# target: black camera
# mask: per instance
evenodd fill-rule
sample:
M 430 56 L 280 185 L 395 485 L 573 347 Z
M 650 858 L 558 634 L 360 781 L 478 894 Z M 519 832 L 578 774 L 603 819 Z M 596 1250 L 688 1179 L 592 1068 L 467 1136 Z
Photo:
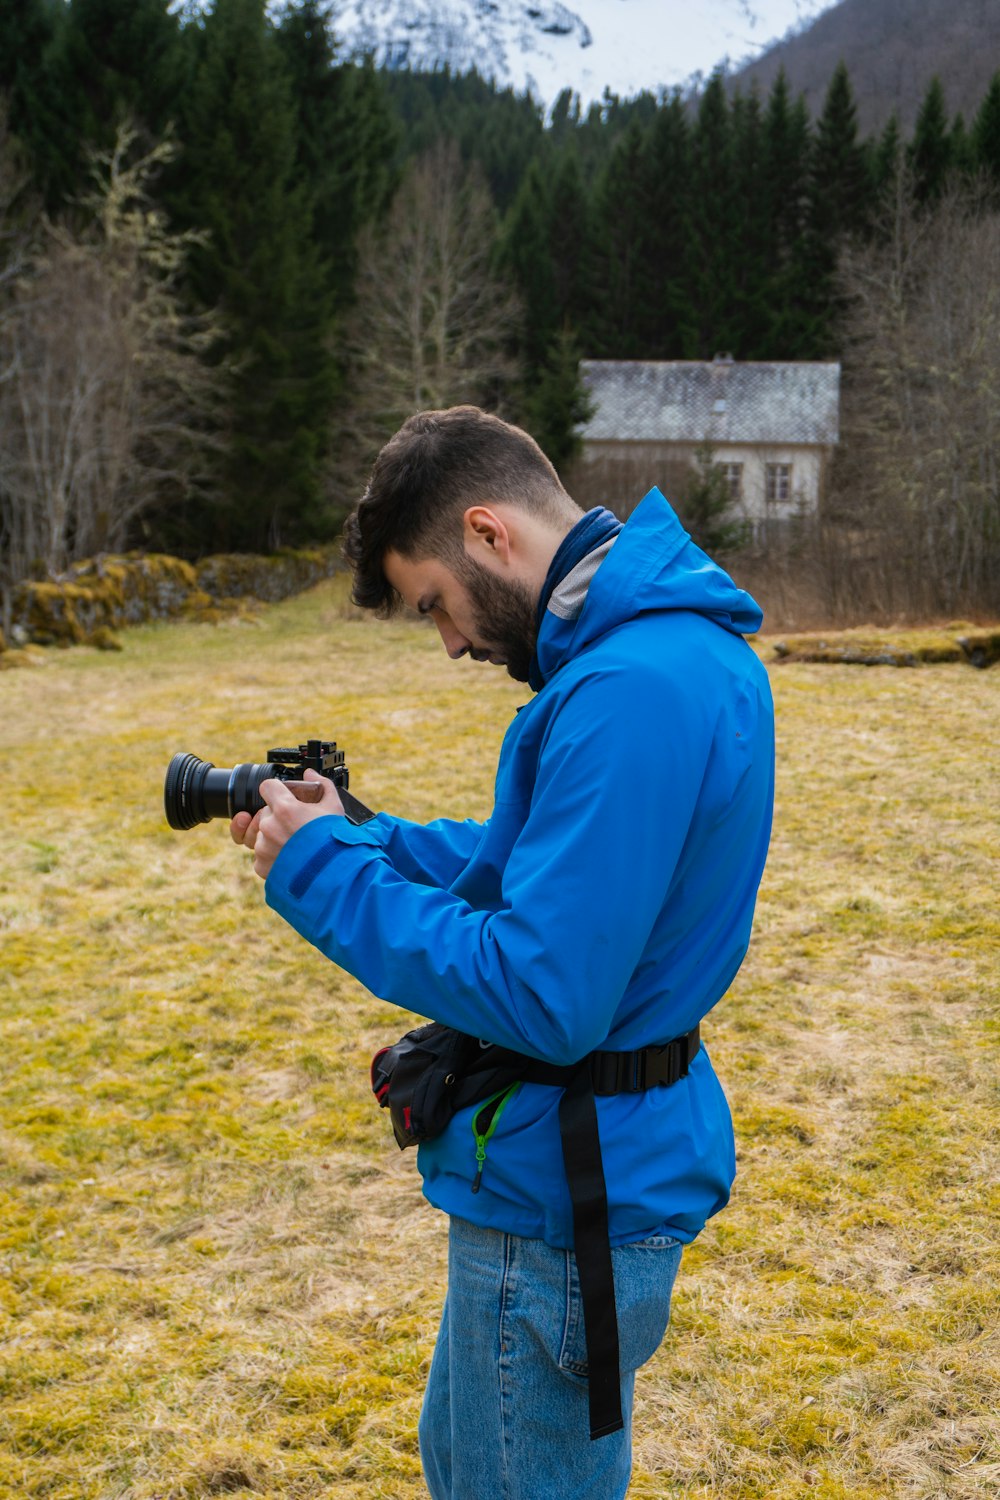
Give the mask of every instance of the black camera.
M 281 780 L 302 802 L 319 801 L 322 790 L 318 783 L 303 781 L 303 771 L 310 768 L 335 783 L 349 821 L 359 825 L 375 815 L 348 792 L 349 776 L 344 754 L 332 741 L 310 740 L 294 748 L 269 749 L 266 763 L 242 763 L 230 769 L 218 768 L 190 753 L 175 753 L 167 770 L 164 787 L 165 814 L 170 827 L 182 831 L 215 818 L 231 819 L 240 811 L 256 814 L 265 804 L 258 788 L 267 779 Z

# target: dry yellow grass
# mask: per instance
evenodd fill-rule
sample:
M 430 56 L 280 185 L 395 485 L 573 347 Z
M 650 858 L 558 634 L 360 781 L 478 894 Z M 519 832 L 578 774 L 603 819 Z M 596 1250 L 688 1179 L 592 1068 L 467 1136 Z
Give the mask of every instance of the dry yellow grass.
M 414 1432 L 444 1279 L 444 1221 L 422 1203 L 411 1155 L 400 1156 L 368 1092 L 367 1058 L 409 1018 L 373 1000 L 304 945 L 263 906 L 260 886 L 220 824 L 172 834 L 161 817 L 162 771 L 179 748 L 227 765 L 309 732 L 333 735 L 347 748 L 358 795 L 412 816 L 487 813 L 497 744 L 521 692 L 499 672 L 447 661 L 433 632 L 413 621 L 381 626 L 352 617 L 339 582 L 263 613 L 256 623 L 141 627 L 117 657 L 80 649 L 0 679 L 0 741 L 5 765 L 0 900 L 0 1495 L 55 1500 L 175 1500 L 222 1495 L 409 1499 L 423 1494 Z M 996 829 L 1000 673 L 947 664 L 915 672 L 790 664 L 772 672 L 780 721 L 777 826 L 752 951 L 733 991 L 707 1024 L 710 1048 L 735 1106 L 742 1158 L 734 1201 L 684 1257 L 669 1339 L 639 1381 L 635 1497 L 988 1497 L 1000 1487 L 997 1413 L 998 1155 Z

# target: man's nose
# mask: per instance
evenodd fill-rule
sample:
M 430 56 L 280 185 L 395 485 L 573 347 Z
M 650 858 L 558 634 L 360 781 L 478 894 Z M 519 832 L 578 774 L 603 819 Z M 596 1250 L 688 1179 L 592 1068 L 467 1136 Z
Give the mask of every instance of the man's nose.
M 453 625 L 438 623 L 439 633 L 449 657 L 454 660 L 459 659 L 469 651 L 472 643 L 464 637 Z

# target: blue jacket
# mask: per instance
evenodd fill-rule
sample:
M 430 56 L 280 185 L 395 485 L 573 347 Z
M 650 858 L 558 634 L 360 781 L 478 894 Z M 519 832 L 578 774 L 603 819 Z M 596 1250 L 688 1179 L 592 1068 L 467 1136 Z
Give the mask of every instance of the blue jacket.
M 358 827 L 337 816 L 312 820 L 285 845 L 266 882 L 266 901 L 305 938 L 380 997 L 476 1036 L 557 1063 L 570 1063 L 594 1049 L 631 1050 L 689 1031 L 724 996 L 744 957 L 769 837 L 773 792 L 773 710 L 766 672 L 741 634 L 760 628 L 760 609 L 690 539 L 656 488 L 636 509 L 595 573 L 577 619 L 545 613 L 536 653 L 545 685 L 512 721 L 500 752 L 493 813 L 485 824 L 442 820 L 423 826 L 383 814 Z M 685 1078 L 670 1088 L 597 1100 L 613 1244 L 660 1231 L 688 1242 L 727 1200 L 735 1171 L 733 1123 L 704 1045 Z M 419 1149 L 425 1196 L 437 1207 L 474 1222 L 561 1246 L 572 1245 L 572 1219 L 558 1132 L 558 1089 L 526 1084 L 508 1103 L 490 1143 L 480 1192 L 470 1191 L 476 1168 L 471 1111 L 459 1112 L 444 1135 Z

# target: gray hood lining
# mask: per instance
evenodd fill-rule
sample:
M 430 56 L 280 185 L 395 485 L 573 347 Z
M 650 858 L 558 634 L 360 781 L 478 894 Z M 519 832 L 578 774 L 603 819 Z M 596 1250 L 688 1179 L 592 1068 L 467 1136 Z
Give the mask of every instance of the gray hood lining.
M 573 621 L 582 613 L 588 590 L 595 574 L 618 538 L 618 533 L 586 555 L 566 576 L 553 591 L 546 610 L 565 621 Z

